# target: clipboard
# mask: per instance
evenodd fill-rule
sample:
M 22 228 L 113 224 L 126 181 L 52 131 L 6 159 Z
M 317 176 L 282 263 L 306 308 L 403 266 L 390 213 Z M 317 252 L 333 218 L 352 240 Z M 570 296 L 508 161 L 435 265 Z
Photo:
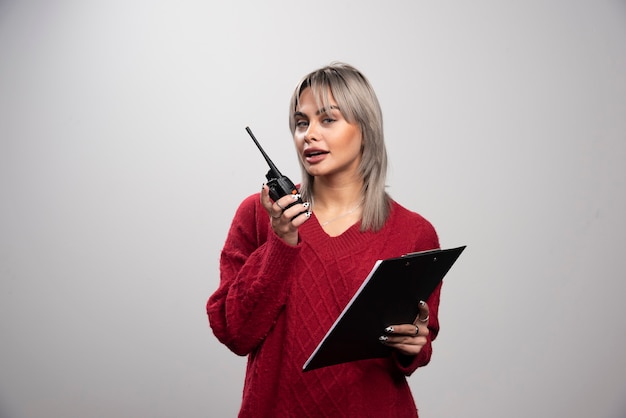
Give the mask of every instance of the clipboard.
M 409 254 L 395 258 L 378 260 L 360 287 L 303 366 L 304 372 L 328 366 L 353 361 L 374 358 L 383 358 L 390 355 L 392 349 L 380 343 L 378 339 L 386 327 L 392 324 L 412 324 L 419 312 L 418 302 L 422 300 L 426 301 L 467 246 L 448 249 L 439 249 Z

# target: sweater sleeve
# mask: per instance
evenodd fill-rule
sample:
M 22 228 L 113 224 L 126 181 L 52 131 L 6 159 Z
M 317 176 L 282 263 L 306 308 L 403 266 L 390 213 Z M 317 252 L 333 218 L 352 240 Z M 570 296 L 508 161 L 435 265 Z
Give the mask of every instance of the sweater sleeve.
M 220 285 L 207 301 L 207 313 L 211 327 L 216 337 L 232 351 L 239 355 L 247 355 L 261 344 L 277 320 L 288 296 L 288 283 L 300 246 L 292 247 L 279 238 L 270 228 L 268 216 L 259 203 L 259 193 L 244 200 L 238 209 L 232 222 L 220 259 Z
M 426 301 L 429 308 L 429 319 L 428 324 L 429 334 L 427 337 L 427 342 L 417 356 L 405 356 L 398 352 L 393 352 L 393 360 L 397 367 L 404 375 L 409 376 L 417 370 L 417 368 L 427 365 L 430 361 L 432 354 L 432 343 L 436 338 L 439 332 L 439 326 L 438 313 L 442 283 L 440 283 Z M 415 234 L 416 238 L 415 247 L 414 251 L 423 251 L 440 248 L 438 236 L 433 226 L 425 219 L 421 218 L 421 224 Z

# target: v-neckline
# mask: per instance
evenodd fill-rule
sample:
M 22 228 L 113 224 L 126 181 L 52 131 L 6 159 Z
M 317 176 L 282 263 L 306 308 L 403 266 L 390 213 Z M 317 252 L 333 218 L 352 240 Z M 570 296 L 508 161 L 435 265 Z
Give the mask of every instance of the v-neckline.
M 326 231 L 314 212 L 312 212 L 309 222 L 313 221 L 316 227 L 320 229 L 323 234 L 329 239 L 333 240 L 334 239 L 341 239 L 342 236 L 348 233 L 355 228 L 360 228 L 361 223 L 360 219 L 351 225 L 338 235 L 331 235 Z
M 334 236 L 330 236 L 323 228 L 313 213 L 310 219 L 300 227 L 301 232 L 304 239 L 308 244 L 313 247 L 319 252 L 331 256 L 343 253 L 347 251 L 352 252 L 357 248 L 363 246 L 368 241 L 370 233 L 360 231 L 361 222 L 359 221 L 352 225 L 340 235 Z

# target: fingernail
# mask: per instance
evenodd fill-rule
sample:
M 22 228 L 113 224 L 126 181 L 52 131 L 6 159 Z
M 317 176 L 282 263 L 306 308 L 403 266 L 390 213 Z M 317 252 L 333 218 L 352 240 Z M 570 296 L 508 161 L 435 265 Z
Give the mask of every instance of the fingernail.
M 291 196 L 294 201 L 296 201 L 301 198 L 301 195 L 299 194 L 295 194 L 291 195 Z
M 419 301 L 419 305 L 422 306 L 426 305 L 425 304 L 425 302 L 423 301 Z
M 311 211 L 307 211 L 305 215 L 308 219 L 309 218 L 311 217 Z
M 389 333 L 393 333 L 394 332 L 394 328 L 391 326 L 387 326 L 389 327 L 385 328 L 385 332 Z
M 379 339 L 380 342 L 386 342 L 388 339 L 388 337 L 386 336 L 380 336 Z
M 310 205 L 310 203 L 308 202 L 304 202 L 303 204 L 304 208 L 308 208 Z

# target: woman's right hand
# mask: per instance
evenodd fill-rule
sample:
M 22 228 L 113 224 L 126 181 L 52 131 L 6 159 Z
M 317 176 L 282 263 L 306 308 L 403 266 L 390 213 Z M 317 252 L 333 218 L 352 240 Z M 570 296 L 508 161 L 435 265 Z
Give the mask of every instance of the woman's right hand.
M 269 195 L 269 187 L 264 185 L 260 196 L 261 204 L 269 214 L 271 222 L 272 228 L 276 234 L 288 244 L 294 246 L 298 244 L 298 228 L 309 219 L 311 214 L 309 202 L 300 203 L 287 207 L 300 197 L 299 195 L 287 195 L 282 197 L 275 202 L 272 201 Z

